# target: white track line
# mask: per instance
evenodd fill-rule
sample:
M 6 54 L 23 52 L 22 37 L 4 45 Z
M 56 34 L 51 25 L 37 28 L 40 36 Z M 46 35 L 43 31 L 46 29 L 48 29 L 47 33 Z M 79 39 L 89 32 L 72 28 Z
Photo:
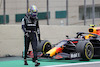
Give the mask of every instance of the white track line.
M 45 66 L 40 66 L 43 67 L 56 67 L 69 66 L 78 65 L 91 64 L 100 63 L 100 61 L 96 62 L 88 62 L 76 63 L 67 64 L 57 65 Z

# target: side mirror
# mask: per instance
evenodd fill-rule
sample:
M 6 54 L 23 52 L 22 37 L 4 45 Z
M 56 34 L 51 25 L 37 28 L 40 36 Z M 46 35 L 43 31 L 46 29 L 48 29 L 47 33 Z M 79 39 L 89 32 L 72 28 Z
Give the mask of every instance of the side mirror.
M 66 38 L 69 39 L 69 37 L 70 36 L 66 35 Z

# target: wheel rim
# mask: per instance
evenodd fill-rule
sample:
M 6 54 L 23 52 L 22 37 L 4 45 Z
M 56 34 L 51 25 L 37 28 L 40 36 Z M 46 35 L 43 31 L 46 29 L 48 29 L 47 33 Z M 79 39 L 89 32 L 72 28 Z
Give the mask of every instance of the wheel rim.
M 48 43 L 45 44 L 47 45 L 44 45 L 43 54 L 44 54 L 51 49 L 51 45 L 48 41 Z
M 51 46 L 48 42 L 45 47 L 45 50 L 44 51 L 46 52 L 50 50 L 51 48 Z
M 86 53 L 86 57 L 89 59 L 91 59 L 93 56 L 93 46 L 92 48 L 91 44 L 88 44 L 86 47 L 86 51 L 85 49 Z

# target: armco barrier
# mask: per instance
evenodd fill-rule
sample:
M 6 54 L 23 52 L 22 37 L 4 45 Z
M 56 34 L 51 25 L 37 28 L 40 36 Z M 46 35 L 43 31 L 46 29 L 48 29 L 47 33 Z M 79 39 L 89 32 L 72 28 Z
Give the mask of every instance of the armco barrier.
M 22 52 L 24 48 L 23 45 L 24 47 L 24 37 L 23 32 L 21 28 L 21 25 L 0 25 L 0 57 L 10 54 L 9 55 L 21 56 Z M 48 40 L 53 44 L 58 43 L 56 42 L 62 41 L 60 40 L 67 38 L 64 36 L 69 35 L 70 39 L 71 37 L 75 37 L 76 36 L 76 32 L 88 32 L 88 30 L 89 26 L 62 26 L 50 25 L 46 26 L 48 25 L 40 25 L 40 29 L 41 37 L 42 41 L 44 38 L 44 40 Z

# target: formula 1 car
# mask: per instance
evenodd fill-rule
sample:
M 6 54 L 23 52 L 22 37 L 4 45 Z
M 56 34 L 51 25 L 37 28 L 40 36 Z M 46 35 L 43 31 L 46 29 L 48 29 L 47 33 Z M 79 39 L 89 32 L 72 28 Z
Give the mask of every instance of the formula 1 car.
M 93 27 L 96 25 L 92 25 L 92 27 L 88 29 L 89 33 L 79 32 L 77 32 L 77 36 L 74 38 L 70 38 L 67 36 L 66 35 L 67 39 L 61 41 L 53 46 L 52 47 L 51 43 L 47 40 L 42 41 L 39 45 L 38 43 L 37 49 L 38 47 L 38 57 L 45 57 L 57 59 L 67 58 L 72 59 L 77 58 L 81 58 L 83 60 L 89 60 L 93 58 L 95 56 L 100 56 L 100 51 L 99 53 L 100 49 L 100 27 Z M 33 58 L 33 52 L 31 51 L 29 51 L 27 55 L 31 58 Z

